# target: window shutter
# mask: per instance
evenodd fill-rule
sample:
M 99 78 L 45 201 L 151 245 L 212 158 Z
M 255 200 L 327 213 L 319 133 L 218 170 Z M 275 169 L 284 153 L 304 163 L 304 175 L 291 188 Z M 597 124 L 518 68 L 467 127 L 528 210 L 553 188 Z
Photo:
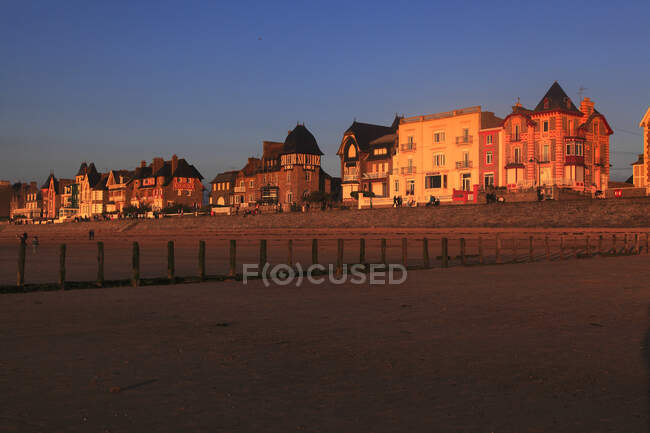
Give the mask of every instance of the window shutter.
M 550 120 L 550 130 L 555 130 L 555 119 L 556 121 L 555 117 L 551 117 Z
M 551 161 L 555 161 L 556 159 L 556 139 L 551 139 Z

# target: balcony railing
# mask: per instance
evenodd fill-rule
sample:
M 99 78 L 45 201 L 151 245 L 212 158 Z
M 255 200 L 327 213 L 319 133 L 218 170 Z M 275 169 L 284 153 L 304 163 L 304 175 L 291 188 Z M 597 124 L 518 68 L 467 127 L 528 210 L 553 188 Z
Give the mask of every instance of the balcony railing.
M 411 151 L 415 151 L 416 149 L 416 143 L 412 142 L 414 143 L 405 143 L 400 145 L 400 150 L 406 152 Z
M 401 174 L 415 174 L 416 172 L 416 167 L 414 166 L 410 166 L 408 167 L 401 167 Z
M 343 179 L 343 181 L 353 181 L 358 180 L 358 174 L 356 173 L 352 173 L 354 174 L 344 174 Z
M 456 168 L 459 169 L 468 168 L 472 168 L 473 166 L 472 161 L 467 161 L 463 160 L 461 161 L 457 161 L 456 164 Z
M 245 186 L 235 186 L 234 191 L 236 193 L 242 193 L 246 192 L 246 190 Z
M 456 139 L 456 144 L 461 145 L 468 144 L 472 144 L 473 140 L 473 136 L 469 135 L 467 136 L 457 136 Z
M 370 179 L 374 179 L 385 178 L 388 174 L 388 172 L 367 172 L 369 173 L 364 173 L 364 178 Z

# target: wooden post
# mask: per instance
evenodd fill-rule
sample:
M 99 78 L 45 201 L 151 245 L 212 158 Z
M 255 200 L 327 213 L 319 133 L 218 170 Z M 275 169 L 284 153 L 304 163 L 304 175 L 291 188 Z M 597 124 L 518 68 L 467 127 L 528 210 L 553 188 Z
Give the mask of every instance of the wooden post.
M 198 261 L 199 273 L 199 277 L 200 281 L 204 281 L 206 277 L 205 262 L 205 241 L 201 240 L 199 242 Z
M 590 237 L 588 236 L 586 236 L 585 243 L 586 252 L 586 256 L 589 257 L 591 256 L 591 251 L 590 253 L 591 248 L 590 241 Z
M 381 241 L 381 247 L 380 245 L 381 251 L 381 263 L 383 264 L 387 264 L 386 253 L 387 242 L 385 238 L 382 238 Z
M 133 242 L 132 253 L 132 286 L 137 288 L 140 284 L 140 263 L 139 246 L 138 242 Z
M 574 254 L 575 258 L 578 258 L 579 256 L 579 250 L 578 245 L 577 236 L 574 236 L 574 240 L 573 245 Z
M 546 235 L 545 236 L 545 250 L 546 260 L 549 261 L 551 260 L 550 245 L 549 238 L 548 234 Z
M 259 272 L 261 273 L 264 266 L 266 265 L 267 261 L 267 240 L 262 239 L 261 241 L 260 239 L 259 252 Z M 231 253 L 233 248 L 232 243 L 234 241 L 231 241 Z
M 460 257 L 461 263 L 462 265 L 466 265 L 466 242 L 465 238 L 460 238 Z
M 635 254 L 639 254 L 640 250 L 640 246 L 639 237 L 638 233 L 635 233 L 634 238 L 634 252 Z
M 560 238 L 560 259 L 563 259 L 564 257 L 564 235 L 561 235 Z
M 624 234 L 623 245 L 623 253 L 626 254 L 627 254 L 628 246 L 628 237 L 627 233 Z
M 60 244 L 59 265 L 59 285 L 61 290 L 65 290 L 66 270 L 65 266 L 66 252 L 66 244 Z
M 429 252 L 428 245 L 428 240 L 427 238 L 423 238 L 422 243 L 422 247 L 423 267 L 427 270 L 430 266 Z
M 288 240 L 288 246 L 287 244 L 288 249 L 287 264 L 291 267 L 292 267 L 294 262 L 293 257 L 293 240 L 291 239 Z
M 361 238 L 359 244 L 359 262 L 360 264 L 364 264 L 366 260 L 365 259 L 365 239 Z
M 516 237 L 513 237 L 512 249 L 513 259 L 512 257 L 512 262 L 516 262 L 517 260 L 517 241 Z
M 495 262 L 498 263 L 500 262 L 500 258 L 501 240 L 498 233 L 495 239 Z
M 98 266 L 97 271 L 97 283 L 99 287 L 102 287 L 104 282 L 104 245 L 102 241 L 97 241 L 97 262 Z
M 612 237 L 612 252 L 615 256 L 617 252 L 617 238 L 615 234 L 613 234 Z
M 25 266 L 26 248 L 26 243 L 21 241 L 19 248 L 18 260 L 17 277 L 17 285 L 20 287 L 24 287 Z
M 230 243 L 229 252 L 229 276 L 234 277 L 236 276 L 237 267 L 236 258 L 236 240 L 230 240 L 229 245 Z
M 343 262 L 344 244 L 344 240 L 342 239 L 338 239 L 337 246 L 337 256 L 336 269 L 336 273 L 338 276 L 342 275 L 343 267 Z
M 441 265 L 444 269 L 448 267 L 448 239 L 445 237 L 441 239 Z
M 650 253 L 649 248 L 650 250 L 650 237 L 648 233 L 646 231 L 645 238 L 645 254 L 649 254 Z
M 478 238 L 478 248 L 479 262 L 480 264 L 484 264 L 484 254 L 483 249 L 482 238 L 480 235 Z
M 317 264 L 318 262 L 318 241 L 317 239 L 313 239 L 312 242 L 312 264 Z
M 601 234 L 598 239 L 598 254 L 601 255 L 603 254 L 603 249 L 602 251 L 603 245 L 603 235 Z
M 408 255 L 407 242 L 407 238 L 402 238 L 402 263 L 404 267 L 407 267 L 408 263 Z
M 173 283 L 175 279 L 175 266 L 174 245 L 174 241 L 169 241 L 167 245 L 167 252 L 168 260 L 167 267 L 167 278 Z
M 533 262 L 534 260 L 534 240 L 533 236 L 529 236 L 529 262 Z

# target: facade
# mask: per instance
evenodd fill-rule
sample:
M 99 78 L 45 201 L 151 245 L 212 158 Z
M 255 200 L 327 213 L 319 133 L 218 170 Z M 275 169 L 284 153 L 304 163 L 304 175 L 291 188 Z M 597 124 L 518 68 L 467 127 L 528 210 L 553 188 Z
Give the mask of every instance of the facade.
M 503 160 L 503 120 L 489 112 L 482 112 L 481 117 L 481 128 L 479 132 L 479 155 L 478 159 L 479 169 L 479 179 L 480 187 L 485 191 L 491 190 L 492 188 L 504 186 L 504 178 L 501 168 L 504 165 Z
M 482 112 L 480 105 L 441 113 L 400 119 L 398 133 L 398 145 L 394 156 L 390 178 L 390 196 L 402 197 L 405 202 L 425 203 L 433 196 L 443 201 L 451 201 L 457 191 L 461 191 L 466 200 L 468 194 L 474 194 L 479 184 L 479 135 L 482 123 L 482 116 L 495 117 L 492 112 Z
M 209 198 L 209 204 L 215 206 L 226 206 L 234 203 L 233 195 L 234 191 L 235 183 L 238 171 L 228 171 L 226 172 L 220 173 L 210 182 L 211 186 Z
M 193 165 L 188 164 L 186 160 L 173 155 L 171 160 L 166 161 L 161 158 L 154 158 L 151 164 L 147 166 L 145 161 L 141 162 L 140 167 L 136 168 L 132 182 L 130 198 L 130 205 L 137 207 L 149 207 L 156 212 L 171 206 L 179 205 L 196 208 L 202 207 L 203 201 L 203 188 L 202 181 L 203 177 Z
M 43 199 L 42 214 L 43 218 L 50 219 L 54 219 L 58 218 L 63 202 L 62 200 L 66 187 L 75 182 L 71 179 L 58 179 L 51 173 L 50 175 L 46 180 L 41 187 L 42 199 Z
M 127 170 L 111 170 L 108 174 L 106 184 L 107 200 L 105 204 L 107 213 L 121 213 L 125 207 L 129 205 L 131 197 L 132 187 L 132 180 L 136 172 Z
M 37 183 L 33 181 L 28 184 L 22 184 L 20 190 L 22 196 L 19 200 L 19 207 L 13 209 L 13 217 L 21 217 L 29 219 L 40 219 L 42 216 L 42 208 L 43 202 L 41 190 L 38 188 Z
M 526 188 L 558 186 L 586 192 L 605 191 L 608 185 L 609 173 L 609 137 L 613 132 L 604 116 L 594 108 L 594 103 L 588 98 L 584 98 L 578 109 L 556 81 L 533 110 L 526 109 L 518 102 L 503 122 L 505 171 L 505 183 L 508 188 L 514 190 Z
M 632 181 L 633 185 L 637 188 L 646 188 L 646 174 L 645 159 L 643 154 L 639 154 L 637 161 L 631 164 L 633 168 L 633 172 Z
M 102 174 L 97 171 L 94 163 L 87 164 L 83 162 L 80 167 L 75 178 L 78 208 L 78 213 L 71 215 L 85 218 L 89 218 L 94 216 L 103 215 L 106 211 L 106 204 L 108 201 L 108 195 L 106 187 L 106 183 L 108 176 L 106 173 Z
M 11 183 L 8 181 L 0 181 L 0 219 L 9 218 L 11 209 L 11 198 L 12 192 Z
M 397 115 L 392 125 L 388 126 L 364 123 L 354 121 L 350 127 L 345 131 L 337 153 L 341 160 L 342 198 L 344 203 L 352 205 L 360 199 L 352 193 L 359 191 L 371 192 L 376 197 L 389 197 L 389 178 L 393 165 L 393 156 L 395 152 L 397 141 L 397 131 L 400 119 Z
M 638 127 L 643 128 L 643 154 L 638 156 L 641 162 L 639 169 L 639 183 L 637 186 L 636 165 L 634 168 L 635 172 L 634 183 L 636 187 L 645 187 L 647 193 L 650 192 L 650 173 L 648 165 L 650 160 L 650 109 L 649 107 Z

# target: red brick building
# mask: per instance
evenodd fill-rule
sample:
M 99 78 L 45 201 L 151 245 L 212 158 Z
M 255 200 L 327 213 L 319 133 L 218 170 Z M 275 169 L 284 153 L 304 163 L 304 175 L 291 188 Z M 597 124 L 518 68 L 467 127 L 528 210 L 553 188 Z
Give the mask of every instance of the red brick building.
M 148 206 L 153 210 L 158 211 L 171 206 L 180 205 L 196 208 L 202 207 L 203 201 L 203 192 L 204 188 L 202 182 L 203 177 L 193 165 L 188 164 L 186 160 L 173 155 L 171 160 L 166 161 L 161 158 L 154 158 L 151 164 L 147 165 L 145 161 L 142 161 L 140 167 L 136 168 L 131 185 L 130 204 L 137 207 Z
M 41 187 L 42 201 L 43 199 L 42 208 L 42 217 L 48 219 L 55 219 L 59 217 L 59 210 L 62 205 L 62 197 L 65 191 L 65 187 L 74 183 L 74 180 L 70 179 L 58 179 L 51 173 L 50 175 L 46 180 Z
M 480 185 L 484 190 L 488 190 L 493 187 L 503 186 L 503 177 L 501 167 L 503 167 L 502 159 L 503 135 L 502 119 L 489 112 L 485 111 L 481 113 L 481 128 L 479 131 L 479 179 Z
M 503 122 L 505 170 L 505 183 L 509 189 L 518 189 L 530 187 L 555 185 L 581 191 L 590 192 L 607 189 L 609 174 L 609 137 L 613 132 L 605 117 L 594 108 L 594 103 L 588 98 L 584 98 L 578 109 L 556 81 L 532 111 L 517 103 Z

